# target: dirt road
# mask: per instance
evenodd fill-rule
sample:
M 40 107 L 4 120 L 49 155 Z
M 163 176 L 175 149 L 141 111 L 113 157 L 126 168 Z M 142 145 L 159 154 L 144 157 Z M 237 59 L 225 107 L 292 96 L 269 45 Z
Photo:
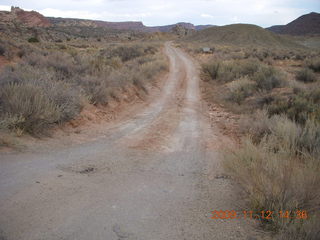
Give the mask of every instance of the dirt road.
M 109 126 L 105 135 L 97 140 L 76 145 L 49 149 L 19 153 L 0 154 L 0 239 L 13 240 L 67 239 L 88 240 L 113 240 L 117 239 L 140 240 L 255 239 L 257 235 L 249 222 L 242 219 L 236 220 L 211 220 L 211 210 L 239 210 L 238 197 L 230 179 L 223 177 L 217 149 L 207 147 L 208 141 L 216 142 L 218 147 L 221 140 L 217 130 L 211 128 L 203 114 L 200 98 L 198 73 L 195 64 L 184 52 L 167 43 L 165 49 L 170 61 L 170 71 L 161 94 L 155 98 L 148 107 L 132 118 Z

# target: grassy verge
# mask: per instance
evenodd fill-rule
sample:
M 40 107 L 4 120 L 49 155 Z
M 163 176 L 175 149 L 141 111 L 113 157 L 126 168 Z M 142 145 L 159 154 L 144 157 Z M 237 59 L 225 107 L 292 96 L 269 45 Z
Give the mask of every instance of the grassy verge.
M 318 65 L 319 57 L 308 55 L 301 57 L 294 54 L 290 57 L 274 56 L 270 53 L 256 56 L 252 53 L 247 56 L 244 50 L 229 49 L 225 55 L 218 50 L 210 57 L 195 53 L 202 63 L 202 80 L 205 87 L 204 96 L 206 100 L 221 104 L 228 110 L 243 115 L 239 130 L 244 134 L 240 146 L 236 149 L 227 149 L 224 154 L 224 163 L 226 171 L 240 184 L 247 198 L 245 208 L 255 212 L 268 211 L 273 211 L 273 217 L 269 219 L 261 219 L 262 227 L 273 232 L 276 239 L 317 239 L 320 235 L 319 226 L 320 194 L 320 99 Z
M 119 100 L 118 93 L 130 86 L 147 93 L 147 85 L 152 83 L 160 73 L 167 70 L 166 60 L 161 51 L 161 45 L 153 43 L 142 44 L 120 43 L 117 44 L 109 44 L 102 48 L 98 47 L 84 50 L 79 50 L 69 47 L 61 49 L 47 50 L 43 47 L 29 47 L 16 64 L 7 66 L 2 72 L 0 78 L 0 128 L 4 131 L 12 131 L 20 134 L 27 133 L 35 135 L 46 133 L 51 126 L 65 122 L 75 118 L 81 111 L 86 101 L 95 105 L 108 105 L 110 99 Z

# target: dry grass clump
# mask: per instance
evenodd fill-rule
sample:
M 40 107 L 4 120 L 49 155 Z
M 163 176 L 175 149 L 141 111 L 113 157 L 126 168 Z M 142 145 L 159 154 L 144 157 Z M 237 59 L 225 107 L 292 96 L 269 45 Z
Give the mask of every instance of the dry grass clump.
M 251 76 L 258 70 L 259 66 L 259 64 L 258 64 L 252 60 L 237 60 L 233 61 L 213 61 L 202 65 L 202 69 L 203 77 L 207 79 L 208 80 L 215 80 L 223 82 L 228 82 L 233 80 L 237 78 L 240 78 L 246 76 Z
M 33 134 L 38 134 L 45 131 L 49 125 L 66 121 L 73 119 L 81 110 L 83 105 L 81 98 L 80 93 L 68 83 L 60 81 L 56 81 L 53 73 L 45 70 L 36 69 L 31 66 L 16 65 L 18 66 L 6 68 L 0 79 L 1 92 L 0 101 L 0 119 L 10 124 L 2 124 L 7 126 L 7 128 Z
M 285 82 L 283 77 L 281 73 L 274 68 L 270 66 L 266 66 L 268 67 L 262 65 L 254 74 L 252 78 L 256 83 L 259 90 L 265 91 L 269 91 L 273 89 L 284 85 Z
M 52 124 L 60 120 L 61 114 L 57 106 L 46 96 L 41 88 L 31 84 L 10 84 L 2 87 L 0 91 L 1 106 L 1 110 L 0 114 L 2 127 L 5 127 L 12 130 L 27 132 L 32 134 L 42 132 Z
M 300 70 L 299 70 L 296 75 L 296 79 L 299 81 L 305 82 L 306 83 L 310 82 L 314 82 L 318 79 L 317 78 L 313 71 L 308 68 L 304 68 Z
M 256 83 L 248 78 L 249 77 L 243 77 L 239 79 L 238 79 L 227 84 L 228 90 L 228 92 L 226 98 L 228 100 L 240 104 L 243 100 L 252 95 L 256 88 Z
M 284 75 L 273 67 L 248 59 L 249 60 L 217 61 L 213 61 L 202 65 L 202 79 L 209 82 L 213 80 L 219 85 L 226 86 L 227 91 L 225 93 L 224 99 L 231 102 L 235 102 L 239 104 L 243 103 L 246 98 L 266 92 L 267 93 L 273 89 L 281 87 L 286 85 Z
M 269 210 L 274 211 L 273 218 L 266 220 L 262 220 L 266 227 L 282 234 L 290 232 L 294 236 L 303 239 L 317 239 L 316 237 L 319 232 L 319 228 L 315 228 L 318 220 L 320 207 L 320 175 L 318 174 L 320 169 L 319 153 L 320 149 L 320 127 L 318 123 L 310 119 L 304 127 L 290 120 L 285 115 L 274 115 L 272 118 L 266 118 L 262 123 L 263 126 L 252 126 L 256 129 L 261 129 L 259 135 L 259 141 L 253 140 L 250 136 L 244 139 L 241 148 L 228 151 L 225 155 L 225 164 L 226 168 L 239 182 L 247 194 L 250 209 L 257 212 Z M 284 218 L 279 217 L 279 211 L 290 211 L 291 216 L 297 216 L 295 212 L 301 210 L 307 211 L 309 217 L 305 220 Z
M 6 51 L 4 46 L 0 45 L 0 56 L 4 56 L 5 52 Z
M 320 110 L 319 106 L 320 102 L 320 89 L 316 89 L 312 90 L 301 91 L 297 93 L 289 98 L 278 98 L 273 100 L 268 106 L 268 110 L 270 115 L 279 114 L 285 114 L 291 119 L 296 121 L 301 124 L 305 124 L 309 118 L 313 118 L 317 121 L 320 121 Z
M 312 70 L 315 72 L 320 72 L 320 57 L 316 57 L 318 58 L 313 58 L 307 61 L 306 65 Z
M 151 46 L 146 47 L 139 45 L 128 46 L 122 45 L 124 46 L 119 46 L 115 48 L 110 49 L 109 51 L 107 50 L 106 54 L 108 58 L 111 58 L 115 56 L 120 57 L 123 62 L 125 62 L 134 59 L 138 57 L 144 56 L 148 54 L 154 54 L 158 51 L 157 50 L 155 47 Z

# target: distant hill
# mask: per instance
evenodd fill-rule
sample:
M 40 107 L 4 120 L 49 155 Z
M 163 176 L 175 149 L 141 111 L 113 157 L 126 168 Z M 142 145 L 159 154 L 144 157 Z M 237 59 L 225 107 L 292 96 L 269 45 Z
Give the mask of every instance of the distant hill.
M 0 23 L 10 24 L 17 23 L 30 27 L 48 27 L 52 26 L 65 27 L 87 27 L 100 28 L 100 27 L 108 29 L 123 30 L 137 31 L 144 32 L 170 32 L 177 26 L 192 30 L 199 30 L 212 26 L 210 25 L 202 25 L 196 26 L 190 23 L 182 22 L 170 25 L 150 27 L 146 26 L 141 22 L 136 21 L 118 22 L 112 22 L 95 20 L 91 20 L 70 18 L 66 18 L 46 17 L 35 11 L 25 11 L 17 7 L 12 7 L 10 12 L 6 11 L 0 11 Z
M 278 25 L 267 28 L 270 31 L 281 34 L 296 35 L 303 35 L 320 34 L 320 14 L 315 12 L 313 12 L 302 16 L 291 22 L 286 25 Z
M 196 25 L 195 27 L 195 31 L 196 29 L 197 31 L 212 27 L 215 27 L 217 25 Z
M 202 30 L 197 32 L 191 36 L 186 39 L 206 43 L 226 44 L 228 45 L 247 46 L 284 47 L 302 47 L 296 43 L 292 41 L 287 37 L 275 34 L 260 27 L 255 25 L 245 24 L 234 24 L 218 27 L 213 27 Z
M 188 29 L 193 30 L 197 30 L 207 28 L 212 26 L 210 25 L 202 25 L 196 26 L 190 23 L 182 22 L 170 25 L 158 26 L 150 27 L 146 26 L 141 22 L 136 21 L 126 22 L 112 22 L 92 20 L 77 19 L 67 18 L 61 18 L 47 17 L 52 24 L 65 27 L 70 26 L 82 26 L 101 27 L 113 29 L 124 30 L 130 30 L 146 32 L 171 32 L 175 27 L 179 26 Z
M 180 37 L 183 37 L 191 35 L 197 30 L 189 28 L 188 28 L 183 25 L 179 24 L 175 25 L 172 29 L 171 27 L 170 33 L 172 33 Z
M 47 27 L 51 26 L 51 24 L 49 20 L 45 17 L 39 13 L 35 11 L 25 11 L 21 9 L 18 7 L 11 7 L 11 11 L 10 12 L 6 11 L 0 11 L 0 22 L 8 24 L 14 24 L 14 23 L 18 24 L 22 24 L 29 27 Z
M 179 22 L 181 23 L 176 23 L 176 24 L 160 26 L 152 27 L 147 27 L 147 29 L 153 32 L 154 31 L 164 32 L 168 32 L 172 31 L 176 26 L 184 27 L 182 28 L 188 29 L 195 30 L 195 26 L 193 24 L 184 22 Z
M 95 20 L 73 19 L 75 18 L 63 18 L 47 17 L 47 18 L 54 26 L 67 27 L 101 27 L 110 29 L 125 30 L 133 30 L 144 31 L 145 27 L 142 22 L 136 22 L 132 21 L 124 22 L 110 22 Z

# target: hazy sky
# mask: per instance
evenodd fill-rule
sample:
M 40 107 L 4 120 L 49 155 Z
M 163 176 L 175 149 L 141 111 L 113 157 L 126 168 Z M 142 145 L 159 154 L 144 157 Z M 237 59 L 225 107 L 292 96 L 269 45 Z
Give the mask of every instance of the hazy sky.
M 4 0 L 0 0 L 0 9 L 8 10 L 11 5 L 20 7 L 29 10 L 35 10 L 47 16 L 93 19 L 109 21 L 141 21 L 146 25 L 150 26 L 171 24 L 184 21 L 196 24 L 208 24 L 223 25 L 235 23 L 250 23 L 266 27 L 278 24 L 285 24 L 304 14 L 311 12 L 320 12 L 320 0 L 53 0 L 32 0 L 24 1 L 14 0 L 10 1 Z

